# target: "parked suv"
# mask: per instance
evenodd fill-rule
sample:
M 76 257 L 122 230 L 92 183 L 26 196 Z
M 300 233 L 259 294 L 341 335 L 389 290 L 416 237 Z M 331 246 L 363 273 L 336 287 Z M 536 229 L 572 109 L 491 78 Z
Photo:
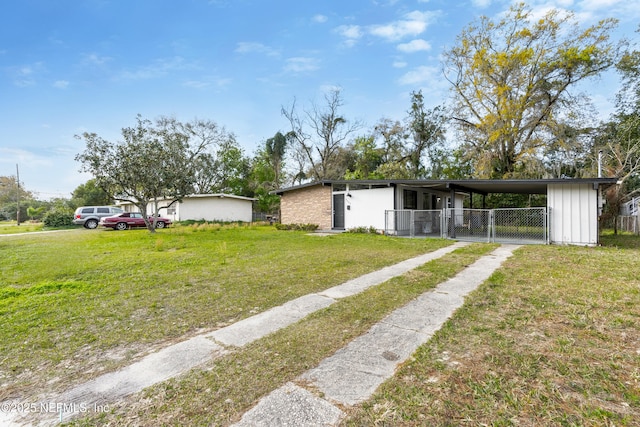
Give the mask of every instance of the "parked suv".
M 91 229 L 95 229 L 98 225 L 100 218 L 119 214 L 124 211 L 120 208 L 108 206 L 86 206 L 77 208 L 74 214 L 73 224 L 82 225 L 87 228 Z

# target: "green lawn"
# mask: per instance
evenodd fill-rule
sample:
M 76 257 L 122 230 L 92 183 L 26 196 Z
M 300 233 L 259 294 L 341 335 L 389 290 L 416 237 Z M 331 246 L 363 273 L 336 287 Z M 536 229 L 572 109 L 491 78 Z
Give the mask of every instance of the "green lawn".
M 381 267 L 450 244 L 442 240 L 413 240 L 351 234 L 324 237 L 310 236 L 300 232 L 279 232 L 270 227 L 249 227 L 210 225 L 195 225 L 167 229 L 151 234 L 144 230 L 117 231 L 80 229 L 58 233 L 22 235 L 0 238 L 0 357 L 0 381 L 10 385 L 0 390 L 0 399 L 44 386 L 58 390 L 108 369 L 123 365 L 155 348 L 204 330 L 213 330 L 302 295 L 327 288 Z
M 37 231 L 41 231 L 43 228 L 43 224 L 40 222 L 36 223 L 28 222 L 24 222 L 19 225 L 19 227 L 15 221 L 2 221 L 0 224 L 0 234 L 10 234 L 25 233 Z
M 278 232 L 269 227 L 225 227 L 206 225 L 163 230 L 153 235 L 144 230 L 121 232 L 90 230 L 0 238 L 0 338 L 1 400 L 8 397 L 32 397 L 44 391 L 57 391 L 127 363 L 151 350 L 205 330 L 215 329 L 296 297 L 328 287 L 389 264 L 450 244 L 443 240 L 390 238 L 376 235 L 344 234 L 318 238 L 301 232 Z M 640 418 L 640 318 L 639 237 L 605 235 L 605 247 L 524 246 L 489 280 L 470 296 L 462 309 L 364 404 L 349 409 L 344 425 L 549 425 L 637 425 Z M 111 407 L 109 413 L 76 420 L 74 425 L 224 425 L 235 421 L 261 397 L 314 366 L 395 309 L 454 274 L 497 246 L 475 243 L 400 277 L 338 302 L 289 327 L 253 343 L 188 374 L 153 387 Z
M 481 425 L 504 426 L 639 426 L 640 420 L 640 239 L 636 236 L 604 236 L 603 243 L 612 246 L 598 248 L 543 246 L 527 246 L 517 251 L 515 256 L 483 286 L 471 296 L 451 321 L 415 354 L 415 359 L 404 365 L 393 379 L 387 382 L 370 401 L 352 410 L 345 425 L 431 425 L 436 426 Z

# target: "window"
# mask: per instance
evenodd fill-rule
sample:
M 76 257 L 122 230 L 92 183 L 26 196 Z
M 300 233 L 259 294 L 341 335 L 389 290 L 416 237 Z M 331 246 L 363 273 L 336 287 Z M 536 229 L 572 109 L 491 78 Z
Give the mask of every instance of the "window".
M 167 208 L 167 215 L 175 215 L 176 213 L 176 207 L 171 207 Z
M 94 212 L 94 208 L 83 208 L 82 211 L 82 213 L 86 214 L 90 214 Z
M 101 207 L 97 208 L 97 213 L 104 213 L 108 214 L 110 213 L 110 209 L 107 207 Z
M 416 210 L 417 208 L 417 192 L 412 190 L 405 190 L 407 189 L 403 190 L 403 209 L 411 209 Z

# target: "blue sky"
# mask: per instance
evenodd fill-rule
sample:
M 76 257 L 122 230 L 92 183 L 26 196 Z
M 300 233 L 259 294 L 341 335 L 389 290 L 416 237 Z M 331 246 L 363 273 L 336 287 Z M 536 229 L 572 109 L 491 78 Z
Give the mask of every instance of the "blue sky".
M 507 9 L 511 1 L 383 0 L 304 1 L 264 0 L 21 0 L 4 2 L 0 32 L 0 176 L 15 175 L 17 163 L 24 186 L 39 198 L 66 197 L 91 176 L 80 174 L 75 155 L 84 149 L 84 143 L 73 136 L 88 130 L 110 140 L 118 140 L 121 128 L 134 125 L 137 113 L 150 120 L 165 114 L 186 122 L 195 118 L 210 119 L 234 133 L 248 155 L 278 131 L 288 131 L 287 123 L 280 113 L 282 106 L 289 106 L 295 98 L 298 105 L 322 104 L 323 94 L 328 88 L 340 87 L 345 104 L 342 111 L 347 119 L 359 119 L 371 128 L 380 118 L 401 119 L 405 118 L 411 91 L 422 90 L 430 107 L 445 102 L 449 91 L 440 71 L 440 54 L 452 46 L 463 28 L 481 15 L 496 17 Z M 536 0 L 528 3 L 538 14 L 552 7 L 573 10 L 584 26 L 606 17 L 621 19 L 615 37 L 635 38 L 640 16 L 639 0 Z M 611 111 L 611 102 L 618 86 L 618 77 L 611 72 L 587 88 L 603 118 Z

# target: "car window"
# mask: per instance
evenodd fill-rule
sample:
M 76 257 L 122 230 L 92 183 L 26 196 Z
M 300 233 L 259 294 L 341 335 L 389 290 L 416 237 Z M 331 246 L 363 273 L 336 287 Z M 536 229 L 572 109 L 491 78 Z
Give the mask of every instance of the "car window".
M 142 215 L 139 213 L 133 213 L 132 212 L 131 217 L 136 218 L 142 218 Z
M 83 214 L 90 214 L 94 212 L 94 208 L 83 208 L 82 211 Z
M 108 214 L 109 212 L 109 208 L 99 208 L 101 207 L 97 208 L 97 213 L 104 213 Z
M 130 217 L 130 213 L 123 213 L 119 216 L 121 217 L 125 217 L 124 218 Z

